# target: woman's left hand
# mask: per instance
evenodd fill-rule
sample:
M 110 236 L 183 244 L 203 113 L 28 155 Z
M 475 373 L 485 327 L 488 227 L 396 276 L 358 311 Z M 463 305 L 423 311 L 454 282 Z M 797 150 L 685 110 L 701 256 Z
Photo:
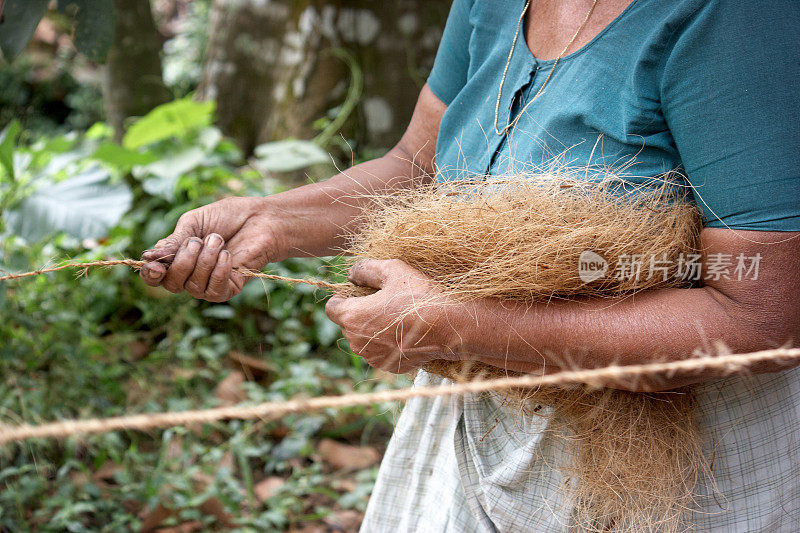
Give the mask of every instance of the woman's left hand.
M 446 308 L 451 301 L 438 289 L 431 279 L 401 260 L 361 259 L 354 264 L 349 273 L 349 280 L 356 285 L 375 288 L 377 292 L 368 296 L 347 298 L 336 296 L 330 298 L 326 305 L 326 312 L 329 318 L 340 326 L 354 353 L 360 355 L 373 367 L 393 373 L 407 373 L 435 359 L 456 360 L 459 337 L 456 330 L 447 320 Z

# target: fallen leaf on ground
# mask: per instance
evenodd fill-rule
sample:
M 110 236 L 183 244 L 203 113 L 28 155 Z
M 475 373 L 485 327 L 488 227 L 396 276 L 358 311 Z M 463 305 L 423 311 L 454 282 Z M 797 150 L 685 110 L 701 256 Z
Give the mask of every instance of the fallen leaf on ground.
M 342 443 L 329 439 L 322 439 L 317 448 L 318 453 L 324 461 L 336 469 L 345 470 L 358 470 L 363 469 L 378 463 L 380 459 L 379 453 L 373 447 L 364 447 L 354 446 Z
M 215 478 L 212 476 L 203 472 L 194 472 L 191 477 L 193 484 L 194 490 L 199 493 L 204 491 L 210 486 L 214 484 Z
M 332 481 L 332 487 L 336 490 L 342 492 L 352 492 L 357 489 L 358 483 L 354 478 L 348 477 Z
M 230 528 L 234 527 L 234 521 L 233 516 L 228 513 L 219 499 L 212 497 L 201 504 L 198 508 L 205 514 L 214 516 L 221 525 L 226 528 Z
M 114 481 L 114 474 L 122 470 L 122 467 L 112 461 L 105 461 L 93 474 L 93 479 L 97 481 L 103 481 L 113 483 Z
M 242 366 L 244 370 L 248 370 L 255 374 L 265 374 L 275 370 L 275 367 L 266 360 L 261 358 L 254 357 L 234 350 L 228 353 L 228 357 L 233 361 Z
M 143 341 L 133 341 L 128 344 L 128 350 L 129 350 L 131 359 L 137 361 L 142 359 L 149 354 L 151 350 L 151 346 L 147 343 Z
M 325 523 L 329 525 L 333 531 L 338 531 L 348 533 L 357 533 L 363 520 L 363 514 L 354 510 L 341 510 L 333 513 L 324 518 Z
M 221 405 L 226 406 L 234 405 L 247 399 L 246 392 L 242 386 L 246 379 L 244 374 L 239 371 L 233 371 L 219 383 L 215 389 L 214 395 L 219 400 Z
M 69 474 L 70 479 L 72 483 L 78 486 L 82 486 L 89 482 L 89 477 L 82 471 L 75 471 Z
M 159 529 L 162 523 L 170 517 L 177 514 L 177 510 L 170 509 L 160 503 L 151 510 L 145 510 L 139 515 L 143 522 L 139 533 L 152 533 Z M 234 521 L 233 516 L 228 513 L 219 499 L 211 497 L 202 503 L 198 507 L 201 512 L 207 515 L 213 516 L 222 527 L 226 528 L 230 528 L 234 527 Z
M 123 508 L 129 513 L 138 515 L 142 509 L 143 505 L 141 501 L 136 499 L 127 499 L 122 502 Z
M 254 487 L 254 494 L 259 501 L 263 501 L 273 496 L 280 487 L 285 483 L 286 479 L 276 476 L 271 476 L 258 483 Z
M 140 529 L 140 533 L 150 533 L 155 531 L 164 521 L 175 513 L 175 511 L 167 508 L 163 504 L 159 504 L 151 510 L 146 510 L 139 516 L 142 520 L 142 524 Z

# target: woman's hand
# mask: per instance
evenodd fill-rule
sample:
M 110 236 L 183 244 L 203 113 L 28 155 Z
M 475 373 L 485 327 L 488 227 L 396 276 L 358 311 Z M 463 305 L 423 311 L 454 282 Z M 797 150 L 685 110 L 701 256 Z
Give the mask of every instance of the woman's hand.
M 349 280 L 357 285 L 375 288 L 377 292 L 368 296 L 346 298 L 334 295 L 327 303 L 326 312 L 329 318 L 340 326 L 353 351 L 364 358 L 371 366 L 393 373 L 406 373 L 436 359 L 456 360 L 459 337 L 455 328 L 447 320 L 446 310 L 450 301 L 442 294 L 431 280 L 417 270 L 400 260 L 385 260 L 361 259 L 350 269 Z
M 177 293 L 185 290 L 195 297 L 216 302 L 226 301 L 240 292 L 247 280 L 232 269 L 239 267 L 256 270 L 262 269 L 267 263 L 284 259 L 286 246 L 281 243 L 281 233 L 278 229 L 278 219 L 263 198 L 227 198 L 188 212 L 181 216 L 173 233 L 142 254 L 142 259 L 147 262 L 139 273 L 146 284 L 153 286 L 161 285 L 170 292 Z

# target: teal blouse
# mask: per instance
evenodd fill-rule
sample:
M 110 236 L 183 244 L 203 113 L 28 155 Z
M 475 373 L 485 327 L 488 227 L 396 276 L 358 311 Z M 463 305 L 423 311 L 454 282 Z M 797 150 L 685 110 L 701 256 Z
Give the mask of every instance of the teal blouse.
M 521 169 L 548 169 L 552 164 L 614 170 L 634 182 L 675 170 L 684 174 L 709 227 L 800 232 L 800 3 L 795 0 L 635 0 L 609 25 L 581 49 L 561 59 L 541 96 L 531 104 L 513 129 L 499 136 L 494 131 L 495 108 L 500 82 L 525 0 L 455 0 L 428 83 L 432 91 L 448 106 L 441 122 L 437 146 L 437 162 L 442 180 L 467 175 L 503 174 Z M 555 62 L 536 59 L 525 44 L 524 25 L 512 56 L 500 102 L 498 124 L 500 130 L 513 119 L 543 84 Z

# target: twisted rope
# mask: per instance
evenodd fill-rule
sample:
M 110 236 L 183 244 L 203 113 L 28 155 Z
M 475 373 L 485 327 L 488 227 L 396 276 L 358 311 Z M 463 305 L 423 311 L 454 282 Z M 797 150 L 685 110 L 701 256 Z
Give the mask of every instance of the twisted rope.
M 605 383 L 631 381 L 654 376 L 668 377 L 678 374 L 689 374 L 712 370 L 721 376 L 747 371 L 759 363 L 770 362 L 788 366 L 800 363 L 800 348 L 767 350 L 746 354 L 708 356 L 676 361 L 621 366 L 615 365 L 594 369 L 570 370 L 544 376 L 529 375 L 448 385 L 398 389 L 394 390 L 261 403 L 256 405 L 226 407 L 189 411 L 147 413 L 99 419 L 65 420 L 39 425 L 0 425 L 0 444 L 22 441 L 37 438 L 62 438 L 82 434 L 95 434 L 121 430 L 146 430 L 232 419 L 257 419 L 270 420 L 289 414 L 407 400 L 419 397 L 423 398 L 480 393 L 510 389 L 579 384 L 600 388 Z M 0 276 L 0 281 L 14 280 L 72 268 L 86 269 L 93 267 L 124 266 L 137 270 L 144 266 L 144 261 L 127 259 L 80 263 L 68 263 L 33 271 Z M 304 283 L 335 292 L 355 288 L 351 283 L 334 283 L 313 279 L 292 278 L 245 269 L 235 269 L 246 277 L 276 280 L 294 284 Z
M 67 263 L 52 267 L 45 268 L 33 271 L 0 276 L 0 282 L 41 275 L 47 273 L 73 268 L 82 269 L 84 272 L 92 267 L 127 266 L 135 270 L 139 270 L 145 263 L 144 261 L 129 259 L 122 259 L 118 260 L 110 260 L 80 263 L 80 262 Z M 315 279 L 305 278 L 294 278 L 265 273 L 248 269 L 240 268 L 233 269 L 246 277 L 276 280 L 294 284 L 307 284 L 335 292 L 344 289 L 353 287 L 353 285 L 348 283 L 333 283 Z
M 617 382 L 632 381 L 646 377 L 692 374 L 713 370 L 722 376 L 749 370 L 760 363 L 769 362 L 788 366 L 800 363 L 800 348 L 768 350 L 745 354 L 708 356 L 676 361 L 620 366 L 614 365 L 597 369 L 564 371 L 546 376 L 530 375 L 447 385 L 408 388 L 368 393 L 354 393 L 343 395 L 260 403 L 255 405 L 226 407 L 187 411 L 146 413 L 101 419 L 65 420 L 39 425 L 0 425 L 0 444 L 15 442 L 37 438 L 62 438 L 82 434 L 97 434 L 120 430 L 135 430 L 140 431 L 232 419 L 254 419 L 271 420 L 288 414 L 303 413 L 325 409 L 339 409 L 352 406 L 363 406 L 394 401 L 489 392 L 521 387 L 531 388 L 549 386 L 583 384 L 594 387 L 600 387 L 609 381 Z

